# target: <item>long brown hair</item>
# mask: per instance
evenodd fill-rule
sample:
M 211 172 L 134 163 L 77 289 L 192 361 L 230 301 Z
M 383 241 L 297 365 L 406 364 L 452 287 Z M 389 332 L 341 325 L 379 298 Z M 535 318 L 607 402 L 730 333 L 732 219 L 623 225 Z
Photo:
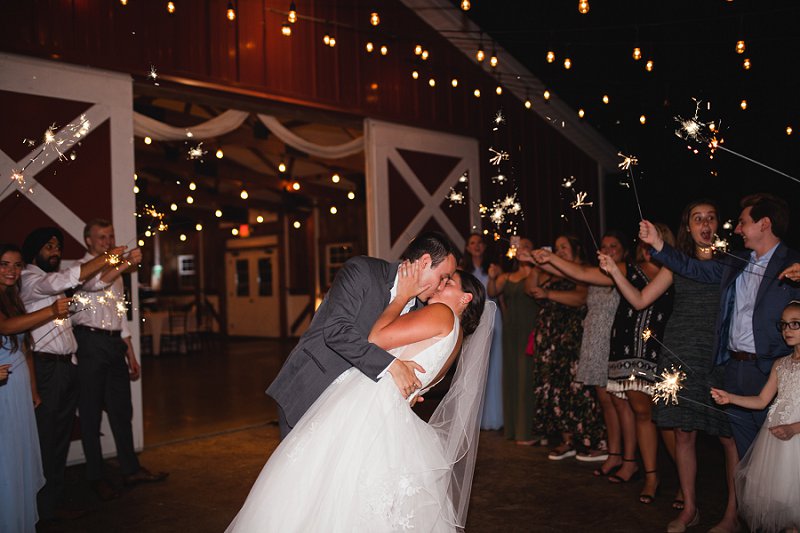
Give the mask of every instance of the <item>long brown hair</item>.
M 693 209 L 701 205 L 709 205 L 715 209 L 718 222 L 720 218 L 719 207 L 715 201 L 704 199 L 693 201 L 686 205 L 681 215 L 676 242 L 676 248 L 691 257 L 695 257 L 696 245 L 689 231 L 689 218 Z
M 7 318 L 27 314 L 19 294 L 19 290 L 20 280 L 14 285 L 0 289 L 0 312 Z M 14 352 L 20 349 L 17 335 L 12 334 L 0 336 L 0 348 L 6 347 L 6 338 L 9 339 L 11 352 Z M 12 244 L 0 244 L 0 258 L 8 252 L 16 252 L 22 255 L 20 248 Z M 27 349 L 30 345 L 30 335 L 27 331 L 24 338 L 24 347 Z

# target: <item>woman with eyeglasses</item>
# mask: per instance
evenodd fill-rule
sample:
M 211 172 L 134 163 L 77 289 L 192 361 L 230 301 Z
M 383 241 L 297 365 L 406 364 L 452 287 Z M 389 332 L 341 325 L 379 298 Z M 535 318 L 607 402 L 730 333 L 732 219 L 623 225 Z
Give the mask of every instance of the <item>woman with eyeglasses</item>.
M 769 411 L 766 421 L 749 450 L 739 464 L 735 475 L 736 491 L 739 501 L 739 511 L 752 531 L 776 532 L 781 531 L 799 531 L 800 522 L 800 301 L 794 300 L 787 305 L 777 325 L 787 345 L 793 349 L 791 355 L 782 358 L 775 362 L 765 385 L 758 396 L 739 396 L 714 388 L 710 389 L 712 397 L 720 405 L 732 404 L 749 409 L 764 409 L 777 396 Z

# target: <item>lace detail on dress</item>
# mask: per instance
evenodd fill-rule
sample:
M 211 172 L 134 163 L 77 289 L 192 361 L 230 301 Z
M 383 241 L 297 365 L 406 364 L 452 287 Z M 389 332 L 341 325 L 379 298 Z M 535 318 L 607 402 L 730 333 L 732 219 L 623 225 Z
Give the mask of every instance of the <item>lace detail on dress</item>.
M 385 478 L 365 485 L 361 488 L 365 503 L 361 518 L 363 525 L 375 525 L 376 521 L 393 531 L 407 531 L 415 528 L 415 516 L 412 498 L 422 491 L 423 485 L 418 477 L 404 472 L 397 477 Z
M 789 356 L 783 358 L 776 363 L 777 387 L 777 397 L 771 406 L 768 413 L 768 426 L 791 424 L 800 421 L 800 385 L 800 361 Z

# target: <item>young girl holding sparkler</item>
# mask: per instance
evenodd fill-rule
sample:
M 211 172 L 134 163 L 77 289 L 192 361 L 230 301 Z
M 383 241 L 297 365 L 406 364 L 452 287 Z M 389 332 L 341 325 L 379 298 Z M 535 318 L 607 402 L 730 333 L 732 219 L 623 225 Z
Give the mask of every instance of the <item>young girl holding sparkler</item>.
M 767 382 L 758 396 L 738 396 L 713 387 L 710 394 L 719 405 L 732 404 L 749 409 L 764 409 L 777 394 L 777 398 L 770 408 L 767 419 L 749 450 L 738 466 L 735 478 L 740 513 L 746 520 L 753 531 L 775 532 L 785 530 L 797 532 L 800 527 L 800 444 L 800 366 L 800 301 L 794 300 L 787 305 L 778 324 L 787 345 L 793 348 L 793 353 L 780 359 L 773 365 Z
M 13 245 L 0 244 L 0 367 L 5 369 L 0 376 L 0 403 L 0 419 L 2 426 L 0 433 L 0 531 L 28 533 L 34 532 L 38 516 L 35 496 L 44 483 L 37 428 L 33 408 L 39 404 L 31 356 L 28 350 L 29 341 L 27 331 L 51 320 L 67 316 L 69 298 L 60 299 L 51 305 L 33 313 L 26 314 L 19 296 L 19 280 L 24 263 L 19 248 Z
M 725 452 L 729 495 L 725 514 L 718 527 L 727 531 L 736 528 L 736 502 L 733 487 L 733 473 L 737 459 L 735 445 L 731 437 L 731 430 L 725 414 L 709 406 L 708 388 L 722 382 L 722 369 L 713 365 L 714 325 L 718 308 L 719 288 L 717 284 L 700 283 L 663 268 L 643 289 L 636 288 L 622 274 L 610 257 L 599 254 L 600 264 L 612 277 L 623 297 L 637 310 L 644 309 L 672 287 L 675 293 L 673 311 L 664 333 L 664 343 L 667 348 L 662 350 L 658 362 L 658 374 L 680 370 L 685 374 L 679 401 L 674 403 L 666 401 L 654 406 L 653 419 L 666 438 L 672 437 L 675 441 L 675 458 L 682 495 L 673 502 L 673 508 L 683 511 L 667 525 L 667 531 L 679 533 L 700 521 L 697 509 L 695 480 L 697 471 L 696 448 L 697 431 L 718 436 Z M 687 255 L 702 261 L 714 259 L 711 246 L 718 228 L 718 210 L 714 202 L 700 200 L 688 203 L 681 215 L 676 247 Z

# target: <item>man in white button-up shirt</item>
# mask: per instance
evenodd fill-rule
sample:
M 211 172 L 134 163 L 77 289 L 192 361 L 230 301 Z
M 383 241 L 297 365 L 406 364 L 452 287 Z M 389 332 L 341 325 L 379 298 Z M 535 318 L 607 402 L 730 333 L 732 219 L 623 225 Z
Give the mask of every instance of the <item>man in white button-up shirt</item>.
M 74 359 L 77 348 L 70 318 L 43 324 L 31 332 L 34 369 L 41 403 L 36 410 L 36 417 L 43 467 L 46 483 L 36 496 L 40 520 L 46 521 L 67 516 L 71 513 L 58 509 L 63 489 L 64 473 L 78 397 L 77 372 Z M 20 296 L 28 313 L 50 306 L 59 299 L 65 298 L 65 292 L 98 273 L 107 263 L 107 255 L 99 256 L 91 261 L 60 270 L 63 233 L 56 227 L 43 227 L 35 230 L 26 237 L 22 249 L 26 266 L 22 272 Z M 120 248 L 112 251 L 119 253 L 124 249 Z
M 80 386 L 79 407 L 83 448 L 86 459 L 86 475 L 92 487 L 102 500 L 112 499 L 119 495 L 117 489 L 105 478 L 100 436 L 101 412 L 106 411 L 117 449 L 117 456 L 126 486 L 146 482 L 164 481 L 168 474 L 162 472 L 152 473 L 140 465 L 133 446 L 130 382 L 139 379 L 140 368 L 134 352 L 127 323 L 127 306 L 121 274 L 136 268 L 141 259 L 141 251 L 136 247 L 124 258 L 114 257 L 115 266 L 89 280 L 75 296 L 87 302 L 88 311 L 78 313 L 72 318 L 78 346 L 78 378 Z M 84 238 L 88 251 L 82 261 L 87 262 L 107 253 L 115 246 L 114 230 L 109 220 L 95 219 L 86 224 Z

